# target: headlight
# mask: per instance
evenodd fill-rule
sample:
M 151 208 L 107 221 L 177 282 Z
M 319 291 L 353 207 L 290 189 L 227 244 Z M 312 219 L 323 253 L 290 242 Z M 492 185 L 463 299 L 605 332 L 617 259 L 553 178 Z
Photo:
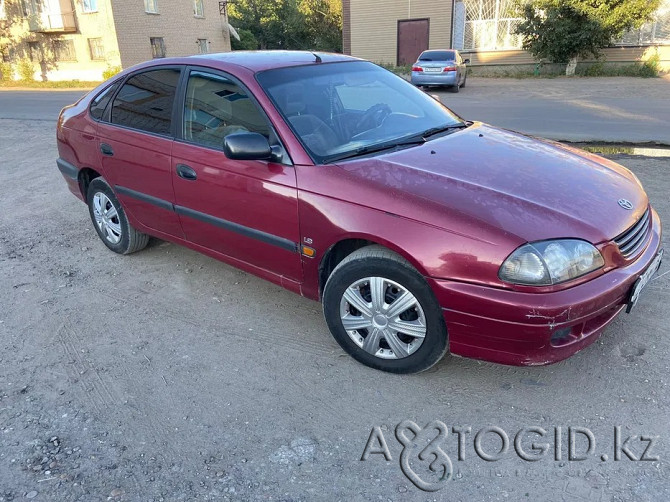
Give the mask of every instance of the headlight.
M 523 245 L 513 252 L 504 262 L 499 271 L 499 278 L 507 283 L 541 286 L 561 283 L 581 276 L 598 269 L 604 265 L 604 261 L 599 251 L 591 244 L 582 240 L 566 239 L 564 240 L 542 241 Z

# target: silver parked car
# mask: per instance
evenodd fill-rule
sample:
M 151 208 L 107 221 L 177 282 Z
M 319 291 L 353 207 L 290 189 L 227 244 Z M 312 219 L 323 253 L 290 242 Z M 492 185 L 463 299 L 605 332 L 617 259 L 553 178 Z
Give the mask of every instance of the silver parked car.
M 411 83 L 419 87 L 438 86 L 452 87 L 453 92 L 458 92 L 460 88 L 465 86 L 467 77 L 467 67 L 466 65 L 470 63 L 470 59 L 463 59 L 457 50 L 427 50 L 422 53 L 412 67 L 411 78 Z

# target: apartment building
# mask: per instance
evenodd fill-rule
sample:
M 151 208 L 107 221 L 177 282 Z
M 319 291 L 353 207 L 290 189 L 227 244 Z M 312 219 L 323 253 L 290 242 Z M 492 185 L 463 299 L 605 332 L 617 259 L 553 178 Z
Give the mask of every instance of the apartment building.
M 516 0 L 343 0 L 343 45 L 345 53 L 382 63 L 402 65 L 413 63 L 422 50 L 454 48 L 466 53 L 474 66 L 487 65 L 534 65 L 535 61 L 531 55 L 521 49 L 521 37 L 514 32 L 521 20 L 515 10 Z M 670 67 L 670 0 L 663 0 L 653 20 L 641 28 L 627 34 L 611 48 L 605 49 L 604 54 L 609 62 L 632 62 L 638 60 L 651 49 L 658 53 L 666 67 Z
M 226 11 L 226 2 L 215 0 L 0 0 L 0 51 L 5 62 L 16 63 L 29 60 L 33 63 L 37 80 L 45 77 L 49 80 L 101 80 L 104 71 L 113 67 L 128 67 L 148 59 L 172 56 L 185 56 L 200 53 L 230 51 L 230 34 Z

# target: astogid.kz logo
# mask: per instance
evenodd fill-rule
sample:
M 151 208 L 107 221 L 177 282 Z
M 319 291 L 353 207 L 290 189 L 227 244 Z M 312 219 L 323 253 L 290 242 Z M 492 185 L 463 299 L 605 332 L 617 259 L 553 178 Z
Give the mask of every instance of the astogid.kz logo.
M 524 461 L 533 462 L 544 459 L 553 450 L 553 461 L 562 461 L 565 455 L 567 461 L 583 461 L 597 456 L 595 435 L 589 429 L 582 427 L 568 427 L 565 435 L 562 427 L 554 427 L 552 431 L 539 427 L 526 427 L 519 430 L 511 439 L 503 429 L 494 426 L 482 428 L 475 433 L 473 444 L 476 457 L 487 462 L 495 462 L 504 458 L 513 445 L 513 452 Z M 452 478 L 454 470 L 451 458 L 445 451 L 448 447 L 446 440 L 449 434 L 449 428 L 442 421 L 434 420 L 421 429 L 414 421 L 406 420 L 395 426 L 395 437 L 403 448 L 400 455 L 400 467 L 405 476 L 419 489 L 429 492 L 440 490 Z M 652 452 L 658 436 L 643 435 L 623 437 L 620 426 L 614 426 L 613 461 L 625 459 L 632 461 L 658 461 L 659 457 Z M 369 436 L 360 460 L 365 462 L 372 455 L 381 455 L 387 461 L 393 461 L 390 449 L 380 426 L 374 426 Z M 455 447 L 458 462 L 466 460 L 466 436 L 472 434 L 472 428 L 468 426 L 455 427 L 450 428 L 456 439 Z M 598 457 L 602 463 L 611 459 L 606 452 Z

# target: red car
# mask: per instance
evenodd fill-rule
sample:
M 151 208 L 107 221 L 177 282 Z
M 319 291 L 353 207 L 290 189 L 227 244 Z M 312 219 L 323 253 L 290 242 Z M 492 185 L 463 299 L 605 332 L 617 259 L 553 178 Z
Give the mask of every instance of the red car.
M 346 56 L 303 52 L 237 52 L 150 61 L 126 70 L 62 111 L 57 126 L 58 166 L 72 192 L 88 204 L 90 215 L 103 244 L 122 255 L 143 249 L 151 235 L 187 246 L 322 303 L 331 334 L 350 355 L 368 366 L 396 373 L 421 372 L 436 363 L 446 353 L 516 365 L 541 365 L 564 359 L 593 342 L 621 310 L 632 307 L 661 262 L 661 223 L 636 176 L 614 162 L 575 149 L 479 123 L 465 121 L 408 82 L 371 63 Z

